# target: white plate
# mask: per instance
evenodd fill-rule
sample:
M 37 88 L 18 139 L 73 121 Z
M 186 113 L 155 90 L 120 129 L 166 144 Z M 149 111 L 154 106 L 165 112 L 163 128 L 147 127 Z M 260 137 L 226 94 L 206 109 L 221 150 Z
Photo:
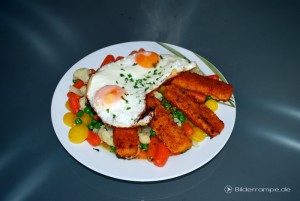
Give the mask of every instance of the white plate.
M 101 148 L 99 152 L 95 151 L 87 142 L 76 144 L 71 143 L 68 138 L 68 132 L 70 128 L 63 124 L 63 117 L 67 110 L 65 106 L 67 99 L 66 95 L 72 82 L 72 77 L 73 73 L 76 69 L 84 67 L 97 69 L 99 67 L 106 55 L 111 54 L 115 56 L 126 56 L 133 50 L 137 50 L 141 48 L 161 54 L 176 54 L 180 53 L 190 60 L 196 62 L 204 74 L 208 75 L 218 73 L 222 76 L 216 68 L 206 60 L 198 55 L 190 51 L 180 47 L 163 43 L 141 41 L 139 42 L 129 42 L 110 46 L 94 52 L 80 60 L 67 71 L 58 84 L 53 96 L 51 108 L 51 116 L 54 129 L 59 140 L 65 149 L 77 160 L 84 165 L 93 170 L 104 175 L 122 180 L 135 181 L 155 181 L 164 180 L 180 176 L 188 173 L 204 165 L 220 152 L 228 140 L 232 132 L 234 126 L 236 115 L 236 108 L 220 104 L 216 113 L 225 124 L 225 128 L 218 136 L 211 139 L 207 137 L 204 141 L 199 144 L 199 147 L 193 147 L 185 153 L 174 157 L 170 157 L 167 163 L 164 167 L 160 168 L 145 160 L 127 160 L 119 159 L 113 154 Z M 232 100 L 234 104 L 234 96 Z

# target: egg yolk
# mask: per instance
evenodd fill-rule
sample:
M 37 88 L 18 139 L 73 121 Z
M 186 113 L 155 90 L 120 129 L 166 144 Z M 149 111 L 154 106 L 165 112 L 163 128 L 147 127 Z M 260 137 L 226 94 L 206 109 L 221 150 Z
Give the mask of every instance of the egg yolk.
M 158 63 L 160 58 L 158 54 L 154 52 L 146 51 L 142 52 L 139 52 L 135 57 L 136 62 L 141 66 L 147 68 L 152 68 L 156 67 L 157 63 Z
M 95 95 L 94 100 L 96 105 L 105 106 L 105 105 L 109 105 L 111 104 L 119 101 L 125 93 L 125 89 L 115 85 L 106 85 L 98 90 Z

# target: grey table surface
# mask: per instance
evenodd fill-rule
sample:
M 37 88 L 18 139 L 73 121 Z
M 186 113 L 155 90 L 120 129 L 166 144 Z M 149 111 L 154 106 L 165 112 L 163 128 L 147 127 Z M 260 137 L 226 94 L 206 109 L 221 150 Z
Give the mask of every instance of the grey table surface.
M 1 101 L 1 124 L 4 129 L 1 133 L 0 164 L 0 200 L 6 201 L 17 200 L 154 200 L 186 201 L 203 200 L 300 200 L 300 103 L 299 81 L 300 69 L 299 55 L 300 37 L 300 4 L 296 1 L 239 1 L 235 0 L 153 1 L 50 1 L 0 1 L 1 55 L 1 83 L 3 94 Z M 166 181 L 145 183 L 124 181 L 110 178 L 90 170 L 75 160 L 58 141 L 51 122 L 50 109 L 53 93 L 59 81 L 66 71 L 79 60 L 90 53 L 107 46 L 123 42 L 140 41 L 159 41 L 177 45 L 198 53 L 216 65 L 235 88 L 234 94 L 237 102 L 237 116 L 235 126 L 230 139 L 221 152 L 212 160 L 204 166 L 186 175 Z M 279 189 L 285 192 L 261 192 L 262 188 L 271 189 Z M 234 190 L 230 193 L 225 193 L 224 187 L 229 184 Z M 261 190 L 251 193 L 249 188 Z M 238 192 L 237 187 L 242 187 L 244 192 Z

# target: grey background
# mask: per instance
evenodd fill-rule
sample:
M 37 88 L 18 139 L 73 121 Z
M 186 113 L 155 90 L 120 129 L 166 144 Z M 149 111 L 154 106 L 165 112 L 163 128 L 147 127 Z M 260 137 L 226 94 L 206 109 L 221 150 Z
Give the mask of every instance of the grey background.
M 0 200 L 129 200 L 168 200 L 172 201 L 217 200 L 299 200 L 300 194 L 300 136 L 299 71 L 300 20 L 299 3 L 295 1 L 239 1 L 235 0 L 165 1 L 150 0 L 138 1 L 48 1 L 1 1 L 0 7 L 1 51 L 1 85 L 2 89 L 1 106 L 0 177 Z M 161 182 L 143 183 L 128 182 L 112 179 L 92 171 L 80 164 L 67 153 L 57 139 L 52 126 L 50 114 L 51 99 L 57 84 L 63 75 L 74 63 L 95 50 L 114 44 L 137 40 L 159 41 L 177 45 L 198 53 L 216 65 L 235 89 L 235 96 L 237 104 L 237 119 L 232 135 L 226 146 L 212 161 L 190 174 L 174 179 Z M 234 187 L 248 187 L 291 188 L 291 193 L 236 193 L 226 194 L 223 189 L 227 185 Z

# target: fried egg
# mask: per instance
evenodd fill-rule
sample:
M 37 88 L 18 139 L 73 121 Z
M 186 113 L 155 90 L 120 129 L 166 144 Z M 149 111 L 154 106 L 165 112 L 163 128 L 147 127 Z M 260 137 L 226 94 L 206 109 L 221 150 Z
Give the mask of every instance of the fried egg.
M 165 54 L 159 55 L 154 52 L 145 51 L 131 55 L 125 58 L 101 67 L 89 80 L 87 88 L 87 98 L 97 114 L 102 120 L 105 123 L 117 127 L 134 127 L 148 124 L 151 119 L 150 115 L 143 117 L 146 107 L 145 98 L 146 94 L 156 89 L 166 81 L 177 75 L 181 72 L 190 70 L 197 66 L 196 64 L 174 55 Z

